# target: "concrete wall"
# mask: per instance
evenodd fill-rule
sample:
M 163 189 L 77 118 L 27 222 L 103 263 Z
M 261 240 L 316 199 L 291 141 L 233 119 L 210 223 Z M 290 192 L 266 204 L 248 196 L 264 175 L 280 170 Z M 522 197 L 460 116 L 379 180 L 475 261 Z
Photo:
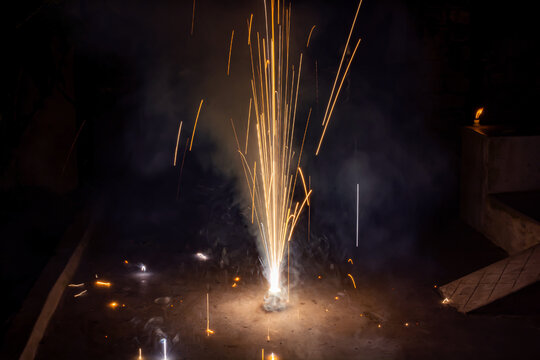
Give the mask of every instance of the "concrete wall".
M 462 132 L 462 152 L 460 205 L 461 215 L 464 220 L 510 254 L 521 251 L 540 242 L 540 224 L 535 220 L 491 196 L 490 194 L 536 190 L 540 191 L 540 136 L 500 136 L 504 132 L 499 127 L 487 126 L 465 127 Z

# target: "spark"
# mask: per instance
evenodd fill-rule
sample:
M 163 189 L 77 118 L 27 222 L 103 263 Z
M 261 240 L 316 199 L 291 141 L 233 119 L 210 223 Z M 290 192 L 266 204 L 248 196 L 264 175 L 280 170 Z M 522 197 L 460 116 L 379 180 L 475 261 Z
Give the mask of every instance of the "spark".
M 450 303 L 450 299 L 448 298 L 446 298 L 442 300 L 442 304 L 446 304 Z
M 403 326 L 408 327 L 409 325 L 409 323 L 407 322 L 403 324 L 405 325 Z
M 74 295 L 75 298 L 82 296 L 87 293 L 87 290 L 84 290 L 79 293 Z
M 352 281 L 354 287 L 356 290 L 356 286 L 355 281 L 352 275 L 351 274 L 347 274 L 350 278 Z
M 167 340 L 164 338 L 160 341 L 163 345 L 163 360 L 167 360 Z
M 350 65 L 353 59 L 361 39 L 359 39 L 354 51 L 349 61 L 349 63 L 343 75 L 341 83 L 334 98 L 334 94 L 335 88 L 339 77 L 345 56 L 347 52 L 350 39 L 354 29 L 358 14 L 362 4 L 362 0 L 360 0 L 354 18 L 348 37 L 342 56 L 330 96 L 324 116 L 322 125 L 324 126 L 324 129 L 320 139 L 319 144 L 317 148 L 316 155 L 318 155 L 327 127 L 330 118 L 332 113 L 333 108 L 336 102 L 340 92 L 341 86 L 347 74 Z M 332 109 L 329 113 L 330 105 L 333 99 Z
M 352 55 L 347 66 L 339 86 L 335 96 L 333 100 L 331 109 L 326 118 L 326 119 L 321 137 L 317 148 L 316 155 L 318 155 L 325 134 L 332 114 L 340 92 L 344 81 L 345 79 L 353 59 L 356 53 L 358 47 L 361 41 L 361 39 L 359 39 L 355 47 Z M 330 103 L 332 101 L 329 101 L 329 105 Z
M 247 156 L 248 148 L 249 133 L 250 125 L 251 112 L 252 102 L 252 98 L 250 98 L 250 100 L 248 112 L 248 118 L 246 134 L 245 153 Z
M 143 349 L 139 348 L 139 353 L 138 360 L 143 360 L 142 355 L 142 350 Z
M 230 64 L 232 49 L 233 42 L 234 36 L 234 28 L 232 31 L 230 43 L 230 46 L 228 59 L 227 76 L 229 76 Z
M 233 289 L 234 288 L 237 287 L 237 283 L 236 282 L 232 284 Z
M 129 263 L 128 260 L 124 260 L 124 263 L 127 264 Z
M 346 261 L 352 264 L 354 264 L 352 259 L 350 258 Z
M 142 272 L 146 272 L 146 267 L 143 263 L 140 267 L 140 269 Z
M 189 148 L 190 152 L 192 149 L 193 139 L 194 137 L 197 124 L 200 112 L 203 103 L 203 99 L 202 98 L 198 109 L 198 110 L 192 135 L 191 140 L 190 146 Z
M 356 247 L 358 248 L 359 245 L 358 240 L 359 221 L 359 184 L 357 184 L 356 187 L 356 201 L 356 208 L 357 212 L 356 221 Z
M 314 24 L 309 33 L 309 35 L 307 41 L 306 48 L 310 47 L 309 46 L 310 40 L 312 33 L 316 26 Z
M 208 259 L 208 258 L 205 254 L 198 252 L 200 253 L 196 253 L 197 258 L 198 258 L 203 261 L 209 260 Z
M 85 283 L 81 283 L 77 284 L 69 284 L 68 287 L 81 287 L 85 285 Z
M 319 279 L 322 279 L 322 276 L 320 275 L 319 274 L 317 278 Z
M 383 326 L 380 324 L 378 324 L 377 327 L 380 328 Z
M 340 299 L 338 298 L 340 297 L 336 296 L 334 298 L 336 301 Z
M 207 336 L 210 336 L 212 334 L 214 334 L 214 331 L 210 329 L 209 309 L 209 293 L 207 293 L 207 298 L 206 296 L 207 302 L 206 306 L 207 314 L 207 325 L 206 330 Z
M 61 175 L 63 175 L 65 171 L 68 164 L 68 162 L 73 151 L 77 140 L 86 122 L 86 118 L 82 123 L 77 132 L 75 136 L 69 151 L 68 153 L 62 169 Z
M 235 277 L 234 280 L 235 282 L 239 282 L 240 281 L 240 277 Z
M 176 147 L 175 148 L 174 158 L 173 165 L 176 166 L 177 160 L 178 148 L 181 132 L 183 122 L 181 120 L 179 126 L 179 127 L 177 135 Z M 127 264 L 127 261 L 126 262 Z
M 251 28 L 252 24 L 253 14 L 250 15 L 250 16 L 248 28 L 248 45 L 250 45 L 251 41 Z
M 264 348 L 262 348 L 262 358 L 261 356 L 262 360 L 264 360 Z
M 111 283 L 109 282 L 100 281 L 96 281 L 95 283 L 97 286 L 106 287 L 110 287 L 111 285 Z
M 118 303 L 113 301 L 114 302 L 109 303 L 108 305 L 110 308 L 115 309 L 118 307 Z
M 194 24 L 195 8 L 195 4 L 196 0 L 193 0 L 192 18 L 191 29 L 191 30 L 190 34 L 193 35 L 194 29 Z

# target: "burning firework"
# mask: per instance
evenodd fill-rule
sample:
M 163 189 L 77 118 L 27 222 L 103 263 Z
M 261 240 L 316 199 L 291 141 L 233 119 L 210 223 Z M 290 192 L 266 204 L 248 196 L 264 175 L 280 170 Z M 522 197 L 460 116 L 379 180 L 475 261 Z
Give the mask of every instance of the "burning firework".
M 248 23 L 249 27 L 248 43 L 251 60 L 251 82 L 252 98 L 250 102 L 245 152 L 242 151 L 233 122 L 232 124 L 252 203 L 252 221 L 258 226 L 260 246 L 265 274 L 269 282 L 269 293 L 265 299 L 265 305 L 270 304 L 272 308 L 281 308 L 281 269 L 284 253 L 288 246 L 299 218 L 305 205 L 309 205 L 309 200 L 312 190 L 306 186 L 305 179 L 300 167 L 300 162 L 310 114 L 307 120 L 301 147 L 296 161 L 293 144 L 297 106 L 303 55 L 300 53 L 297 71 L 290 64 L 291 7 L 280 6 L 279 1 L 270 0 L 269 4 L 264 0 L 265 20 L 265 32 L 262 36 L 257 31 L 252 40 L 251 17 Z M 344 73 L 340 71 L 353 29 L 351 28 L 344 53 L 325 115 L 324 128 L 317 150 L 318 154 L 329 121 L 342 85 L 360 41 L 358 41 Z M 250 132 L 249 121 L 252 100 L 255 117 L 255 129 L 257 152 L 250 152 L 251 159 L 247 158 L 247 141 Z M 298 173 L 303 184 L 304 195 L 302 201 L 294 201 Z M 336 93 L 334 93 L 337 81 L 341 75 L 342 79 Z M 353 28 L 362 1 L 360 1 L 352 26 Z M 309 39 L 315 26 L 313 25 L 306 45 L 309 46 Z
M 256 52 L 254 58 L 252 45 L 254 41 L 249 40 L 252 76 L 251 83 L 255 120 L 255 130 L 258 152 L 250 155 L 255 156 L 252 169 L 247 157 L 247 150 L 243 153 L 238 142 L 238 147 L 251 197 L 253 215 L 259 230 L 263 258 L 262 260 L 270 286 L 269 292 L 272 296 L 281 293 L 280 276 L 282 261 L 287 242 L 290 241 L 298 219 L 311 194 L 304 184 L 305 196 L 302 202 L 294 203 L 293 199 L 299 167 L 293 161 L 293 141 L 298 93 L 302 64 L 302 53 L 299 60 L 298 72 L 289 67 L 290 8 L 284 8 L 280 11 L 275 9 L 275 1 L 271 0 L 269 8 L 265 1 L 265 37 L 256 32 Z M 246 143 L 250 130 L 248 126 L 246 137 Z

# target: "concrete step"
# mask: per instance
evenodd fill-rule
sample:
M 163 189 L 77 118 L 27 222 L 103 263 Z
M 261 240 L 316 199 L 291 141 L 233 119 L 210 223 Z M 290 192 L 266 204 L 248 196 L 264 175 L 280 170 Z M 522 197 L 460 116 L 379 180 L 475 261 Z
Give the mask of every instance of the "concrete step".
M 492 264 L 445 285 L 440 287 L 439 290 L 443 298 L 443 302 L 455 308 L 460 312 L 466 313 L 479 308 L 505 296 L 517 291 L 540 280 L 540 244 L 539 244 L 507 258 Z

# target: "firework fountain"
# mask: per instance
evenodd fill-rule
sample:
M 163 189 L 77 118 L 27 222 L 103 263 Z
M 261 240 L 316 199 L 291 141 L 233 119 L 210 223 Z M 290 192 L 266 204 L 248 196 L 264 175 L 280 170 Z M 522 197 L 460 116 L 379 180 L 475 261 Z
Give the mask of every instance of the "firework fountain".
M 234 125 L 231 120 L 252 203 L 251 221 L 257 226 L 259 234 L 258 238 L 264 272 L 269 284 L 269 289 L 264 306 L 266 310 L 279 310 L 284 306 L 281 276 L 284 255 L 289 246 L 296 225 L 302 212 L 309 201 L 312 190 L 307 188 L 300 163 L 311 110 L 307 119 L 299 152 L 295 155 L 294 146 L 295 125 L 303 55 L 300 53 L 297 68 L 291 64 L 290 44 L 291 26 L 291 6 L 285 7 L 280 1 L 270 0 L 269 4 L 264 0 L 265 27 L 263 36 L 259 32 L 251 33 L 253 15 L 248 22 L 248 42 L 251 64 L 251 90 L 250 109 L 246 134 L 246 147 L 242 151 Z M 340 89 L 349 67 L 341 74 L 342 80 L 336 92 L 336 85 L 361 3 L 360 1 L 334 84 L 323 123 L 324 129 L 317 150 L 318 152 Z M 248 153 L 248 144 L 250 131 L 256 136 L 257 153 Z M 295 201 L 295 192 L 298 179 L 302 182 L 303 194 L 299 201 Z M 250 128 L 251 108 L 253 103 L 254 125 Z M 358 46 L 359 40 L 348 64 L 350 64 Z

